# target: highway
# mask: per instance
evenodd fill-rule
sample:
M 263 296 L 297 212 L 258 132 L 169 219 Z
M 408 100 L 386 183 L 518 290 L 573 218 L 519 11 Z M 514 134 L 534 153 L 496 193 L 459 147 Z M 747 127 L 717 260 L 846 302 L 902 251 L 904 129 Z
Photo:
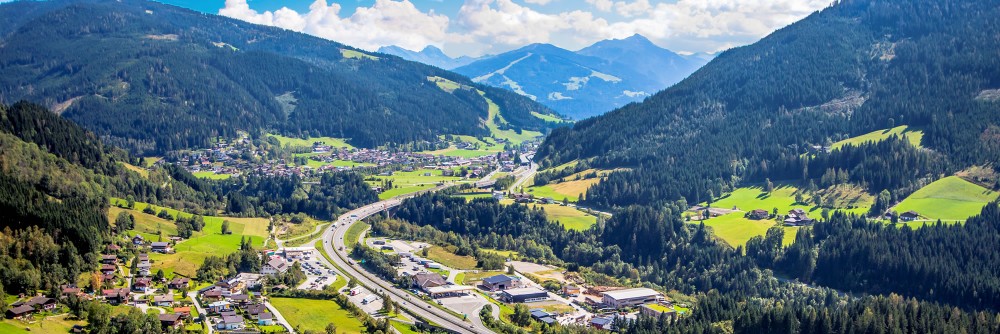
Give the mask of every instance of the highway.
M 346 242 L 357 243 L 359 240 L 343 240 L 344 236 L 350 225 L 357 221 L 401 204 L 403 199 L 422 193 L 430 191 L 436 191 L 452 186 L 450 185 L 443 185 L 403 197 L 385 200 L 353 210 L 339 217 L 336 223 L 332 224 L 322 236 L 324 250 L 331 256 L 336 265 L 340 267 L 345 274 L 356 279 L 363 285 L 373 289 L 380 289 L 389 293 L 395 301 L 400 303 L 400 306 L 409 312 L 424 318 L 441 326 L 460 333 L 494 334 L 488 329 L 475 326 L 397 288 L 393 284 L 382 279 L 352 263 L 347 253 Z

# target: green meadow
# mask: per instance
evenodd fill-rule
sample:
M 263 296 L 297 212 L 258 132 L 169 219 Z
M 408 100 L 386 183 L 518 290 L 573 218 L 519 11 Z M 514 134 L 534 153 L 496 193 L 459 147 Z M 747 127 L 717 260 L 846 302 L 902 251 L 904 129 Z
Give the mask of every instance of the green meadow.
M 978 214 L 986 204 L 998 198 L 998 193 L 985 188 L 955 176 L 949 176 L 932 183 L 915 192 L 899 203 L 894 209 L 898 213 L 910 211 L 915 211 L 921 216 L 921 220 L 947 220 L 951 221 L 964 220 L 971 216 Z
M 198 266 L 210 255 L 222 256 L 237 251 L 241 240 L 246 236 L 255 247 L 262 247 L 264 239 L 268 238 L 268 220 L 264 218 L 243 218 L 204 216 L 205 225 L 202 231 L 194 233 L 191 238 L 178 242 L 174 247 L 176 253 L 168 254 L 151 253 L 150 258 L 154 261 L 152 270 L 162 269 L 169 278 L 174 273 L 193 277 Z M 130 210 L 113 207 L 109 211 L 109 218 L 113 221 L 120 210 L 128 210 L 136 219 L 136 225 L 134 230 L 128 231 L 129 235 L 140 234 L 147 240 L 156 241 L 161 239 L 155 231 L 162 231 L 163 235 L 162 240 L 168 240 L 168 237 L 176 234 L 176 225 L 172 222 L 142 212 L 148 203 L 135 202 L 135 210 Z M 191 217 L 190 213 L 153 205 L 154 210 L 158 212 L 164 209 L 174 217 Z M 221 226 L 227 219 L 230 223 L 231 234 L 221 235 Z M 113 206 L 120 203 L 124 204 L 124 200 L 114 198 L 110 200 Z
M 852 145 L 856 146 L 868 142 L 877 142 L 885 140 L 894 135 L 904 137 L 912 144 L 916 147 L 920 148 L 923 135 L 923 131 L 914 129 L 904 125 L 888 129 L 879 130 L 858 136 L 839 141 L 831 145 L 831 149 L 837 149 L 847 145 Z
M 303 298 L 270 298 L 271 303 L 292 326 L 299 327 L 305 331 L 324 332 L 327 325 L 331 323 L 335 324 L 337 328 L 337 333 L 363 333 L 365 329 L 363 323 L 348 311 L 335 302 L 330 300 L 307 299 Z
M 270 134 L 269 137 L 272 137 L 278 140 L 281 146 L 304 147 L 312 147 L 314 142 L 318 142 L 332 147 L 353 149 L 354 147 L 346 142 L 347 139 L 330 137 L 314 137 L 305 139 L 281 136 L 280 135 Z

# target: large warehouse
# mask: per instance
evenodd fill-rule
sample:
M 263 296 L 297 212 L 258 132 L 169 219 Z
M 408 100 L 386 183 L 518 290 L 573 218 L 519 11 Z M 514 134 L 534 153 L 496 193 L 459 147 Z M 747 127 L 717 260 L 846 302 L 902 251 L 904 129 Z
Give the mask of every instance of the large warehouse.
M 510 289 L 500 292 L 499 298 L 505 302 L 510 303 L 524 303 L 542 301 L 549 299 L 547 291 L 535 288 L 519 288 L 517 289 Z
M 650 303 L 656 302 L 662 299 L 660 293 L 652 289 L 646 288 L 636 288 L 632 289 L 629 289 L 610 291 L 602 293 L 602 303 L 609 307 L 620 308 L 635 306 Z

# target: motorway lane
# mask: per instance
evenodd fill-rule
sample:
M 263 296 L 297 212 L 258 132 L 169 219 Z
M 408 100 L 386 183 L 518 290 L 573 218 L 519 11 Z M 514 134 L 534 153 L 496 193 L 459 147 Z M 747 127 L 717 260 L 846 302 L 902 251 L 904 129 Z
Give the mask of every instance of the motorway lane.
M 394 198 L 365 206 L 351 211 L 339 217 L 337 223 L 331 225 L 323 235 L 324 242 L 323 246 L 326 252 L 331 255 L 335 263 L 348 275 L 360 281 L 362 285 L 387 291 L 392 295 L 394 300 L 400 303 L 403 308 L 410 312 L 442 326 L 460 333 L 490 334 L 494 332 L 480 326 L 475 326 L 433 306 L 428 303 L 397 288 L 392 284 L 360 268 L 349 259 L 346 250 L 344 236 L 350 225 L 356 221 L 399 205 L 403 198 Z M 425 191 L 438 191 L 452 185 L 442 185 Z M 352 240 L 347 242 L 358 242 L 358 240 Z M 416 196 L 415 194 L 406 197 Z

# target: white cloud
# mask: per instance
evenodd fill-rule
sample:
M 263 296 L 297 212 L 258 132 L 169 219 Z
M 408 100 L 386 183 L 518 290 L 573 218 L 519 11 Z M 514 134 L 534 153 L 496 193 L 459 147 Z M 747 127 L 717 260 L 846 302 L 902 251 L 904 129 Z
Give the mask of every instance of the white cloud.
M 219 10 L 218 14 L 254 23 L 275 26 L 302 32 L 368 50 L 374 50 L 381 46 L 395 45 L 414 50 L 419 50 L 428 45 L 442 45 L 447 38 L 448 17 L 431 12 L 424 13 L 419 10 L 409 1 L 378 0 L 370 7 L 359 7 L 352 15 L 344 17 L 340 15 L 341 6 L 336 3 L 329 4 L 324 0 L 317 0 L 311 4 L 307 13 L 299 13 L 286 7 L 273 11 L 258 12 L 250 8 L 245 0 L 227 0 L 224 8 Z
M 350 16 L 342 15 L 340 4 L 316 0 L 305 14 L 286 8 L 261 13 L 249 7 L 246 0 L 228 0 L 219 14 L 255 23 L 276 26 L 307 33 L 369 50 L 388 45 L 396 45 L 417 51 L 428 45 L 443 47 L 449 54 L 478 55 L 501 52 L 532 43 L 551 43 L 567 49 L 576 49 L 604 39 L 627 37 L 637 33 L 646 36 L 658 44 L 677 51 L 713 52 L 752 42 L 829 4 L 829 0 L 678 0 L 668 3 L 661 0 L 586 0 L 592 7 L 554 13 L 543 13 L 510 0 L 465 0 L 456 16 L 450 18 L 432 11 L 422 12 L 408 0 L 378 0 L 370 7 L 359 7 Z M 553 0 L 523 0 L 524 3 L 543 5 Z

